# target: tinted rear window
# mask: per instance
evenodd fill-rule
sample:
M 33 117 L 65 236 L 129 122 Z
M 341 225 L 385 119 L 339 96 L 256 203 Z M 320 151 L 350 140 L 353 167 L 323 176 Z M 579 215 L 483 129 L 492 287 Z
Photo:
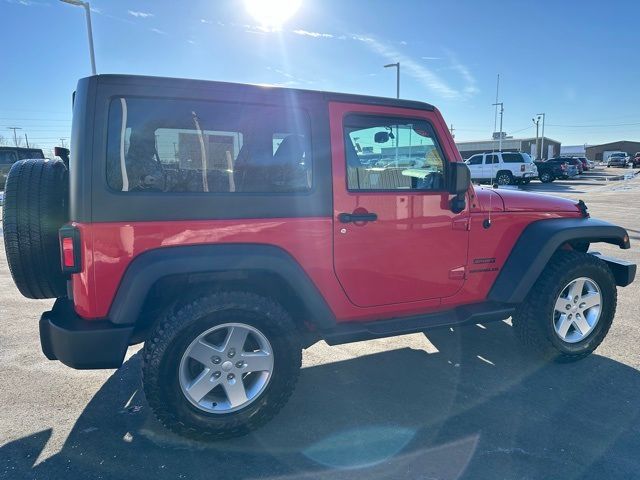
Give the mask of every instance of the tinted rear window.
M 121 191 L 193 192 L 210 193 L 256 192 L 301 192 L 311 189 L 311 160 L 309 122 L 308 115 L 300 109 L 190 100 L 127 98 L 112 99 L 109 112 L 107 156 L 107 182 L 111 188 Z
M 8 151 L 0 151 L 0 165 L 8 165 L 12 164 L 17 161 L 17 157 L 15 153 L 16 152 Z
M 503 153 L 503 155 L 502 155 L 504 163 L 524 163 L 525 159 L 521 154 L 517 153 Z

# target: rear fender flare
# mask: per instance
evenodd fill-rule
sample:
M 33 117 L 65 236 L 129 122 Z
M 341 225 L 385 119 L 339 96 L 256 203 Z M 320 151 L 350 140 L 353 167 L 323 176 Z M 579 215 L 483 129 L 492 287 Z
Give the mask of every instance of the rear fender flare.
M 146 297 L 155 283 L 164 278 L 176 275 L 202 274 L 220 272 L 248 271 L 263 272 L 277 275 L 292 289 L 311 315 L 308 320 L 321 330 L 335 326 L 335 317 L 318 289 L 295 259 L 284 250 L 276 246 L 255 244 L 235 244 L 231 245 L 203 245 L 159 248 L 145 252 L 134 258 L 126 270 L 109 311 L 108 319 L 116 325 L 134 325 L 140 315 Z

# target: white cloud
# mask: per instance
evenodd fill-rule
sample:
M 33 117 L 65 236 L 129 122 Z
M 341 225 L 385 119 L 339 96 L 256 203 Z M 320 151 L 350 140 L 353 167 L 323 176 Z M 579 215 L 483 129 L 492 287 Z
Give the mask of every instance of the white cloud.
M 293 33 L 299 35 L 303 36 L 307 36 L 315 38 L 334 38 L 334 35 L 329 33 L 324 33 L 309 31 L 301 29 L 298 29 L 293 31 Z
M 6 3 L 14 4 L 18 4 L 24 6 L 50 6 L 50 3 L 46 2 L 29 0 L 5 0 Z
M 456 55 L 452 52 L 447 50 L 448 55 L 451 63 L 451 69 L 459 73 L 464 81 L 465 85 L 463 89 L 464 93 L 470 96 L 478 93 L 477 83 L 475 77 L 471 73 L 467 67 L 459 61 Z
M 441 59 L 440 57 L 430 56 L 422 56 L 421 58 L 422 60 L 431 61 L 439 60 Z
M 152 17 L 155 15 L 153 14 L 148 12 L 136 11 L 128 10 L 128 14 L 135 17 L 140 18 L 147 18 Z
M 212 22 L 205 19 L 200 19 L 200 22 L 204 24 L 212 24 Z
M 156 28 L 151 28 L 150 30 L 155 33 L 162 35 L 166 35 L 167 33 L 164 31 L 160 29 Z
M 403 40 L 404 41 L 400 41 L 399 43 L 404 46 L 408 45 L 408 44 L 407 42 Z
M 376 53 L 391 62 L 400 62 L 402 70 L 418 81 L 426 88 L 437 93 L 445 98 L 457 99 L 463 97 L 462 93 L 451 86 L 443 79 L 435 73 L 420 63 L 405 55 L 393 48 L 384 44 L 370 36 L 356 35 L 352 35 L 352 39 L 363 42 Z

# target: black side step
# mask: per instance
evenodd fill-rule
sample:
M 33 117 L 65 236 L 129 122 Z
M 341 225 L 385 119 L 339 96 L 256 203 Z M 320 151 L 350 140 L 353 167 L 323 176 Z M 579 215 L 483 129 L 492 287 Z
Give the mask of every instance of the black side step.
M 352 322 L 340 325 L 330 330 L 326 330 L 321 333 L 323 339 L 330 345 L 336 345 L 358 341 L 415 333 L 430 329 L 503 320 L 508 318 L 515 312 L 515 306 L 493 302 L 487 302 L 462 306 L 446 311 L 417 316 L 395 318 L 391 319 L 367 322 Z

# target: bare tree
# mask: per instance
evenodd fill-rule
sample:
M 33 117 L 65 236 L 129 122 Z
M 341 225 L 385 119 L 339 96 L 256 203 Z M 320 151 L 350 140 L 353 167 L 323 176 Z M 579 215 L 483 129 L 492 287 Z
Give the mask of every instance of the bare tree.
M 0 146 L 6 145 L 7 141 L 6 143 L 6 138 L 4 136 L 0 135 Z

